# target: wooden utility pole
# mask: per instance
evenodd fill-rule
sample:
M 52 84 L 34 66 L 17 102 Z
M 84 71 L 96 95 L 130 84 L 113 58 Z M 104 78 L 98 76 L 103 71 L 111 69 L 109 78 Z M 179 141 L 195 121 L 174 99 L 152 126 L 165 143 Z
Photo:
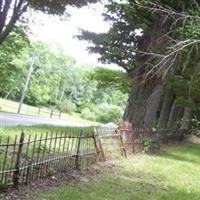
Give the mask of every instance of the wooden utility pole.
M 20 113 L 21 109 L 25 96 L 26 91 L 28 87 L 31 75 L 33 71 L 33 67 L 35 62 L 35 57 L 36 59 L 35 52 L 32 57 L 31 65 L 30 65 L 28 74 L 27 75 L 27 76 L 24 88 L 23 89 L 19 105 L 18 112 L 16 113 Z

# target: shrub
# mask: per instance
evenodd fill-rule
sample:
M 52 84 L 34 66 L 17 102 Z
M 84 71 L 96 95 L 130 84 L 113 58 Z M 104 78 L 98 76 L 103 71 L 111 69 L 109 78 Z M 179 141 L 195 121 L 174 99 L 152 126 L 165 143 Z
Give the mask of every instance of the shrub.
M 95 113 L 99 111 L 97 111 L 97 106 L 95 104 L 87 102 L 87 103 L 84 104 L 80 106 L 81 113 L 84 109 L 88 108 L 90 111 Z
M 69 100 L 65 100 L 62 102 L 57 104 L 56 107 L 56 108 L 62 112 L 71 113 L 76 111 L 76 105 Z
M 96 121 L 97 118 L 96 117 L 95 113 L 93 112 L 88 108 L 84 108 L 81 112 L 81 117 L 83 117 L 84 119 L 93 120 L 91 121 Z
M 121 108 L 117 106 L 111 105 L 104 103 L 105 104 L 101 104 L 97 107 L 98 109 L 97 117 L 98 121 L 105 123 L 112 122 L 118 122 L 119 120 L 122 116 L 122 110 Z
M 96 106 L 93 104 L 88 104 L 88 107 L 85 105 L 81 112 L 81 116 L 86 119 L 100 122 L 104 123 L 113 122 L 118 122 L 119 120 L 122 116 L 122 109 L 120 107 L 112 105 L 105 103 L 99 104 L 101 105 Z
M 195 135 L 200 136 L 200 121 L 197 117 L 196 115 L 192 120 L 192 124 L 193 134 Z

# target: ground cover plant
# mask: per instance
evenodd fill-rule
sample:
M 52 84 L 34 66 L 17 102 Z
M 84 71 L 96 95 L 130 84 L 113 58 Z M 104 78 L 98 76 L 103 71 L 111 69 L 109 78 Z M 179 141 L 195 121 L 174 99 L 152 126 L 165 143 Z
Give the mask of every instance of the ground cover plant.
M 62 200 L 66 199 L 75 200 L 106 200 L 110 199 L 119 200 L 147 200 L 145 199 L 154 200 L 200 200 L 200 187 L 198 187 L 200 183 L 200 173 L 199 169 L 200 163 L 200 159 L 199 155 L 200 149 L 200 144 L 183 144 L 185 145 L 180 145 L 163 148 L 161 152 L 157 155 L 146 155 L 144 154 L 132 156 L 127 159 L 121 159 L 112 163 L 100 170 L 100 174 L 98 173 L 93 177 L 87 177 L 80 179 L 82 181 L 67 184 L 47 192 L 42 192 L 38 195 L 34 195 L 31 199 L 43 200 L 41 199 L 50 200 Z

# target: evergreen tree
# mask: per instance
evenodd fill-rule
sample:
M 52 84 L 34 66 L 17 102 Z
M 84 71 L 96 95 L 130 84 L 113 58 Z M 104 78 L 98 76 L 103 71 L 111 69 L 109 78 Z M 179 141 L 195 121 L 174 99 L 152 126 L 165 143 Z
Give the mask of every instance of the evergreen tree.
M 107 11 L 104 15 L 106 20 L 110 21 L 112 25 L 108 33 L 103 33 L 99 34 L 83 31 L 79 38 L 93 42 L 93 46 L 89 47 L 90 52 L 101 54 L 100 60 L 106 63 L 114 63 L 125 69 L 132 78 L 133 82 L 129 100 L 124 115 L 124 119 L 132 122 L 133 126 L 144 127 L 150 127 L 155 126 L 161 128 L 173 127 L 177 126 L 179 121 L 183 118 L 186 123 L 182 123 L 181 127 L 186 128 L 190 127 L 190 122 L 192 117 L 195 112 L 199 112 L 199 101 L 200 93 L 198 88 L 200 71 L 199 62 L 199 53 L 198 49 L 200 40 L 200 25 L 200 1 L 190 1 L 184 0 L 180 1 L 166 0 L 132 0 L 125 3 L 111 2 L 107 7 Z M 184 88 L 184 94 L 179 91 Z

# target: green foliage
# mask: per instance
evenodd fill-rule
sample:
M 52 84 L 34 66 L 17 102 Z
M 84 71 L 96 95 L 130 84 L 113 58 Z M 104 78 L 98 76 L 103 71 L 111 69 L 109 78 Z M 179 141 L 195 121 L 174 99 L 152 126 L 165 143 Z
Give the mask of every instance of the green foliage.
M 199 10 L 200 2 L 194 1 L 167 1 L 163 0 L 153 1 L 141 0 L 137 1 L 132 1 L 120 2 L 110 1 L 106 6 L 106 10 L 104 13 L 105 20 L 109 21 L 112 26 L 107 33 L 96 33 L 83 30 L 81 34 L 77 37 L 81 40 L 86 40 L 94 44 L 88 47 L 90 52 L 100 54 L 100 60 L 105 63 L 113 63 L 118 65 L 125 69 L 127 72 L 131 72 L 138 62 L 138 57 L 142 56 L 142 58 L 146 57 L 139 54 L 146 48 L 151 37 L 149 39 L 147 34 L 160 37 L 155 39 L 155 41 L 161 39 L 159 30 L 151 29 L 163 18 L 166 19 L 160 22 L 169 26 L 168 34 L 172 37 L 177 36 L 183 40 L 184 38 L 199 39 Z M 156 5 L 160 6 L 167 9 L 175 10 L 178 14 L 167 14 L 167 11 L 163 12 L 159 9 L 155 9 Z M 178 17 L 182 11 L 186 11 L 189 17 L 179 19 L 175 18 Z M 158 53 L 162 52 L 166 53 L 167 51 L 163 45 L 160 49 L 156 49 Z M 147 50 L 151 53 L 155 47 L 151 43 L 151 49 Z M 141 38 L 141 34 L 137 34 L 139 29 L 144 33 Z M 147 40 L 143 47 L 140 42 Z M 172 29 L 176 29 L 173 32 Z M 157 24 L 159 29 L 159 24 Z
M 97 108 L 98 108 L 98 112 L 97 117 L 98 115 L 98 121 L 101 122 L 106 123 L 111 122 L 115 122 L 115 123 L 119 121 L 122 117 L 123 110 L 120 107 L 103 103 L 104 104 L 100 104 Z
M 66 15 L 66 7 L 68 6 L 72 6 L 81 7 L 89 4 L 90 3 L 95 3 L 99 0 L 86 0 L 88 1 L 82 0 L 77 1 L 71 0 L 55 0 L 57 1 L 47 0 L 38 1 L 32 0 L 1 0 L 0 3 L 1 12 L 0 23 L 0 44 L 2 44 L 8 36 L 13 29 L 17 22 L 19 21 L 24 24 L 28 23 L 27 22 L 27 19 L 29 15 L 23 16 L 24 13 L 31 8 L 32 10 L 41 11 L 48 14 L 59 15 Z
M 143 138 L 141 142 L 142 146 L 142 151 L 143 153 L 147 153 L 149 150 L 151 146 L 151 142 L 150 139 L 146 138 Z
M 53 46 L 37 41 L 39 42 L 32 42 L 30 48 L 26 48 L 24 51 L 20 52 L 21 56 L 15 64 L 19 65 L 22 70 L 18 71 L 18 75 L 15 74 L 4 77 L 6 82 L 13 78 L 16 84 L 11 85 L 7 85 L 6 89 L 2 88 L 1 93 L 6 95 L 10 91 L 7 97 L 18 102 L 22 91 L 28 70 L 33 52 L 36 54 L 36 58 L 28 89 L 26 93 L 25 100 L 24 102 L 30 105 L 50 107 L 57 107 L 60 111 L 69 113 L 78 112 L 86 119 L 103 122 L 118 121 L 122 114 L 122 110 L 125 106 L 127 99 L 127 93 L 129 89 L 130 81 L 129 77 L 122 72 L 98 68 L 93 70 L 76 66 L 74 59 L 66 55 L 60 46 Z M 108 80 L 112 82 L 109 84 Z
M 84 108 L 81 112 L 81 117 L 83 117 L 85 119 L 93 121 L 97 121 L 97 113 L 92 110 L 91 109 L 86 107 L 87 108 Z
M 130 92 L 131 84 L 131 79 L 126 73 L 119 71 L 103 68 L 97 67 L 99 68 L 95 68 L 94 72 L 91 72 L 91 80 L 96 80 L 97 82 L 97 87 L 101 89 L 112 88 L 118 90 L 119 90 L 124 93 L 128 93 Z
M 82 40 L 87 40 L 94 43 L 94 45 L 88 48 L 90 52 L 94 53 L 98 53 L 101 55 L 100 60 L 104 63 L 113 63 L 118 65 L 122 67 L 127 70 L 131 69 L 134 65 L 135 57 L 136 43 L 134 43 L 136 37 L 135 28 L 141 28 L 134 24 L 135 20 L 133 13 L 135 12 L 132 6 L 127 3 L 121 3 L 119 4 L 113 2 L 107 6 L 107 11 L 105 15 L 106 20 L 110 20 L 113 24 L 108 33 L 101 33 L 99 34 L 87 31 L 82 30 L 82 34 L 77 37 Z
M 199 136 L 200 136 L 200 123 L 199 116 L 194 116 L 194 117 L 191 122 L 192 127 L 193 131 L 193 134 Z
M 59 46 L 55 46 L 52 49 L 49 45 L 39 42 L 34 42 L 32 45 L 32 51 L 36 53 L 36 61 L 34 64 L 34 70 L 32 74 L 30 83 L 25 100 L 25 102 L 34 105 L 46 105 L 55 104 L 59 100 L 63 100 L 59 98 L 61 98 L 63 87 L 66 77 L 66 71 L 74 65 L 74 59 L 70 57 L 65 54 L 63 49 Z
M 129 73 L 136 67 L 136 60 L 137 58 L 136 53 L 141 49 L 138 49 L 139 44 L 141 39 L 142 32 L 145 32 L 152 31 L 152 25 L 156 17 L 156 16 L 152 14 L 151 10 L 143 8 L 143 6 L 149 6 L 150 2 L 146 0 L 133 1 L 120 2 L 110 1 L 106 6 L 106 10 L 104 13 L 104 18 L 112 25 L 108 32 L 104 33 L 96 33 L 83 30 L 82 31 L 81 35 L 76 36 L 81 40 L 85 40 L 94 43 L 87 48 L 92 53 L 96 53 L 100 54 L 100 60 L 104 63 L 112 63 L 116 64 L 124 69 Z M 139 35 L 138 32 L 141 32 Z
M 33 8 L 37 10 L 39 10 L 49 14 L 56 14 L 60 15 L 64 14 L 66 10 L 66 6 L 74 6 L 81 7 L 86 5 L 90 3 L 95 3 L 99 0 L 86 0 L 88 1 L 81 0 L 77 1 L 69 0 L 58 0 L 54 1 L 50 0 L 37 1 L 33 0 L 25 0 L 28 1 L 29 5 Z
M 185 18 L 182 25 L 177 28 L 177 37 L 182 37 L 182 39 L 188 39 L 188 38 L 192 39 L 196 39 L 198 40 L 200 36 L 199 29 L 200 31 L 200 18 L 199 7 L 197 6 L 193 6 L 192 8 L 188 8 L 187 11 L 189 16 L 190 14 L 190 17 Z
M 21 62 L 21 60 L 26 58 L 27 56 L 28 55 L 24 54 L 23 53 L 29 49 L 30 45 L 29 40 L 22 27 L 16 27 L 13 31 L 2 45 L 0 45 L 0 64 L 1 78 L 0 91 L 0 95 L 5 97 L 14 91 L 16 86 L 20 87 L 20 80 L 23 78 L 24 68 Z
M 200 73 L 199 69 L 198 53 L 194 50 L 193 46 L 192 48 L 186 49 L 182 52 L 181 57 L 182 64 L 181 67 L 182 72 L 176 75 L 170 75 L 168 80 L 168 84 L 172 86 L 175 94 L 176 94 L 177 103 L 182 107 L 187 107 L 192 109 L 194 113 L 198 113 L 200 108 L 200 81 L 199 77 Z
M 160 81 L 165 85 L 172 85 L 177 102 L 183 109 L 187 107 L 192 109 L 193 114 L 198 114 L 200 111 L 200 82 L 199 50 L 200 44 L 199 40 L 200 36 L 200 1 L 184 1 L 162 0 L 151 1 L 143 0 L 137 1 L 128 1 L 122 2 L 110 1 L 106 7 L 104 15 L 105 19 L 110 22 L 111 27 L 107 33 L 95 33 L 83 30 L 81 35 L 78 36 L 79 39 L 91 42 L 93 44 L 88 48 L 90 52 L 100 54 L 100 60 L 105 63 L 113 63 L 118 65 L 125 69 L 134 79 L 135 75 L 139 78 L 149 76 L 148 81 L 154 83 L 153 77 Z M 102 77 L 97 74 L 97 78 L 103 80 L 101 86 L 108 80 L 112 83 L 114 79 L 107 76 Z M 141 30 L 142 34 L 138 36 L 138 30 Z
M 200 189 L 198 186 L 200 183 L 200 175 L 199 171 L 200 159 L 199 155 L 200 147 L 196 144 L 186 144 L 182 145 L 166 147 L 159 155 L 147 155 L 131 156 L 127 159 L 120 159 L 116 161 L 114 167 L 109 167 L 95 166 L 95 170 L 98 170 L 98 176 L 88 176 L 81 178 L 78 182 L 66 184 L 63 186 L 52 188 L 52 190 L 45 192 L 41 191 L 40 194 L 33 195 L 30 200 L 34 199 L 43 200 L 43 199 L 50 200 L 60 199 L 81 200 L 123 200 L 191 200 L 200 200 Z
M 83 109 L 82 108 L 81 115 L 82 117 L 86 119 L 91 120 L 97 121 L 103 123 L 115 122 L 115 123 L 119 121 L 122 117 L 122 115 L 123 111 L 121 107 L 111 104 L 106 103 L 102 103 L 96 106 L 91 104 Z
M 66 83 L 65 94 L 69 96 L 72 102 L 74 102 L 78 107 L 80 112 L 81 107 L 85 104 L 87 104 L 93 100 L 94 98 L 94 94 L 96 91 L 97 90 L 96 85 L 97 84 L 96 81 L 90 81 L 90 79 L 88 77 L 89 71 L 86 67 L 86 69 L 78 67 L 68 69 Z
M 66 99 L 67 100 L 65 100 L 62 102 L 57 104 L 56 107 L 56 108 L 62 112 L 65 112 L 70 114 L 76 111 L 76 104 L 72 103 L 71 101 Z

